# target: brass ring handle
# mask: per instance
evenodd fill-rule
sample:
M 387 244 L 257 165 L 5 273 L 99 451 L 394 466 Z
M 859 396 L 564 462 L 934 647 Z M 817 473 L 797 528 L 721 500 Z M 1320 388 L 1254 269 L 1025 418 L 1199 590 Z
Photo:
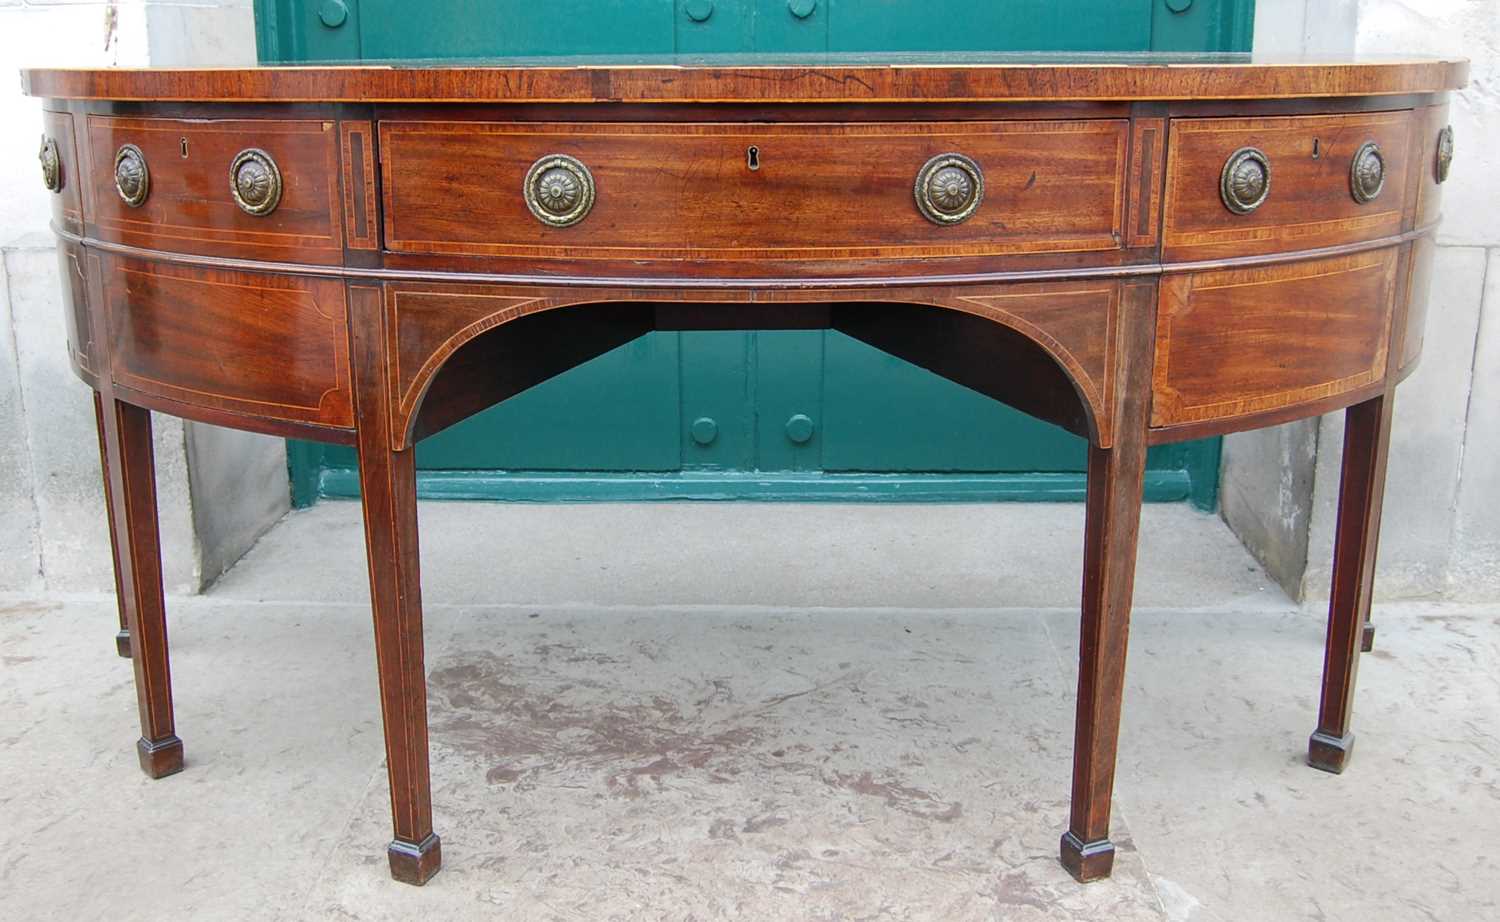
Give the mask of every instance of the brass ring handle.
M 965 221 L 977 211 L 984 197 L 984 178 L 980 166 L 969 157 L 956 153 L 945 153 L 931 158 L 918 172 L 914 186 L 914 194 L 919 211 L 929 220 L 938 225 L 954 225 Z
M 57 145 L 54 139 L 44 134 L 41 139 L 40 149 L 38 155 L 43 174 L 44 184 L 49 191 L 56 193 L 61 191 L 62 187 L 61 163 Z
M 128 207 L 139 207 L 146 199 L 149 193 L 150 182 L 149 171 L 144 155 L 138 146 L 132 144 L 124 144 L 117 151 L 114 163 L 114 178 L 117 192 Z
M 562 228 L 576 224 L 584 219 L 592 208 L 595 198 L 595 183 L 589 169 L 578 159 L 562 154 L 551 154 L 538 159 L 529 169 L 524 180 L 523 191 L 527 207 L 537 219 L 550 226 Z
M 1220 189 L 1222 202 L 1231 212 L 1242 215 L 1251 213 L 1261 206 L 1269 195 L 1271 184 L 1271 172 L 1268 157 L 1255 147 L 1245 147 L 1233 152 L 1227 160 L 1221 173 Z
M 231 193 L 237 205 L 248 214 L 259 216 L 270 214 L 278 206 L 282 193 L 283 184 L 280 171 L 272 156 L 262 149 L 252 148 L 241 151 L 233 160 L 229 170 Z
M 1385 168 L 1383 156 L 1377 143 L 1373 141 L 1366 141 L 1356 152 L 1351 162 L 1350 179 L 1351 194 L 1356 202 L 1365 204 L 1375 199 L 1383 189 L 1385 178 Z
M 1440 130 L 1438 138 L 1436 156 L 1434 167 L 1436 182 L 1440 184 L 1446 181 L 1448 177 L 1454 153 L 1454 135 L 1452 126 L 1449 125 Z

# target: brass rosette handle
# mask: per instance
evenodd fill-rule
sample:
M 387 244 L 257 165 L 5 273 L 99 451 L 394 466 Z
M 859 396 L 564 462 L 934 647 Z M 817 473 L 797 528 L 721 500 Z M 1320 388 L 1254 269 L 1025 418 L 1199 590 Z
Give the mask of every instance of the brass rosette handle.
M 279 167 L 269 153 L 256 147 L 240 151 L 232 161 L 229 172 L 231 193 L 237 205 L 248 214 L 262 216 L 270 214 L 278 205 L 283 191 L 283 182 Z
M 564 154 L 551 154 L 538 159 L 528 170 L 522 187 L 527 207 L 537 219 L 550 226 L 561 228 L 577 224 L 586 217 L 594 204 L 596 192 L 594 180 L 590 171 L 580 160 Z
M 1375 199 L 1383 189 L 1385 180 L 1385 168 L 1383 156 L 1377 143 L 1373 141 L 1366 141 L 1356 152 L 1351 162 L 1350 179 L 1351 194 L 1356 202 L 1365 204 Z
M 1269 196 L 1271 185 L 1271 171 L 1268 157 L 1260 150 L 1253 147 L 1243 147 L 1231 154 L 1227 160 L 1221 173 L 1220 189 L 1222 202 L 1231 212 L 1242 215 L 1251 213 L 1261 206 Z
M 985 190 L 983 172 L 976 161 L 959 153 L 944 153 L 930 159 L 918 172 L 914 186 L 914 194 L 919 211 L 930 221 L 939 225 L 955 225 L 968 219 L 977 211 L 983 199 Z
M 149 193 L 150 185 L 149 169 L 143 152 L 136 145 L 126 143 L 117 150 L 114 162 L 114 178 L 117 192 L 128 207 L 138 207 L 144 203 Z
M 62 188 L 62 182 L 61 163 L 57 145 L 54 139 L 43 134 L 38 155 L 43 175 L 44 184 L 47 189 L 55 193 L 60 192 Z
M 1436 182 L 1440 184 L 1447 180 L 1454 154 L 1454 134 L 1452 126 L 1448 125 L 1441 129 L 1438 136 L 1434 168 Z

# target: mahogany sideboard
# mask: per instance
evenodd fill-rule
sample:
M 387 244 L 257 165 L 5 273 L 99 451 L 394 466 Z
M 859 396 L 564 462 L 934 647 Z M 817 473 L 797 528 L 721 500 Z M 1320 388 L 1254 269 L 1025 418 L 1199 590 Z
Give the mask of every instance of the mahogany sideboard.
M 835 329 L 1086 438 L 1089 443 L 1080 655 L 1070 822 L 1060 860 L 1081 882 L 1109 875 L 1114 853 L 1108 834 L 1146 447 L 1153 444 L 1260 427 L 1343 408 L 1347 417 L 1321 703 L 1307 761 L 1339 773 L 1352 751 L 1351 710 L 1359 651 L 1366 637 L 1394 391 L 1420 356 L 1440 196 L 1454 148 L 1446 95 L 1466 82 L 1467 63 L 1453 59 L 1271 60 L 1232 57 L 825 57 L 754 64 L 731 60 L 164 70 L 26 70 L 23 83 L 44 102 L 40 162 L 54 208 L 73 369 L 94 390 L 121 617 L 119 650 L 133 659 L 141 722 L 140 763 L 155 778 L 184 767 L 173 719 L 149 410 L 240 429 L 357 446 L 394 832 L 387 854 L 394 878 L 421 885 L 440 868 L 440 842 L 432 827 L 413 444 L 423 437 L 652 330 Z

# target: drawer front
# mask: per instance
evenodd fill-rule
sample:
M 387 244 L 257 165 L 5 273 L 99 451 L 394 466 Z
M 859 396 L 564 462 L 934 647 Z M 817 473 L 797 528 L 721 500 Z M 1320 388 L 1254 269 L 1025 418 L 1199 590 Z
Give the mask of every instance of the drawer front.
M 1435 223 L 1441 218 L 1441 192 L 1446 173 L 1439 179 L 1444 152 L 1451 157 L 1453 151 L 1450 145 L 1446 151 L 1439 151 L 1444 145 L 1444 131 L 1449 125 L 1449 106 L 1444 104 L 1416 110 L 1417 137 L 1414 146 L 1417 153 L 1411 172 L 1416 187 L 1415 224 L 1419 229 Z
M 53 184 L 48 188 L 53 220 L 61 228 L 76 235 L 84 233 L 84 218 L 82 210 L 81 182 L 73 116 L 66 112 L 44 111 L 41 156 L 45 162 L 53 157 L 57 158 Z
M 1172 275 L 1161 282 L 1151 424 L 1161 426 L 1227 418 L 1282 408 L 1351 392 L 1382 380 L 1385 373 L 1399 247 L 1276 266 Z
M 871 259 L 1097 251 L 1121 248 L 1129 122 L 1104 120 L 975 123 L 751 125 L 737 124 L 539 124 L 452 122 L 382 122 L 380 130 L 387 249 L 395 252 L 579 259 Z M 532 215 L 522 191 L 530 168 L 540 159 L 557 153 L 578 159 L 591 173 L 596 193 L 592 209 L 573 226 L 553 227 Z M 983 198 L 976 212 L 962 223 L 938 225 L 919 212 L 913 190 L 919 172 L 931 158 L 951 151 L 969 157 L 983 173 Z
M 1163 235 L 1164 258 L 1169 261 L 1197 260 L 1324 247 L 1400 234 L 1408 175 L 1411 113 L 1406 111 L 1349 115 L 1258 118 L 1201 118 L 1172 120 Z M 1226 204 L 1221 185 L 1227 161 L 1244 147 L 1260 150 L 1269 166 L 1270 184 L 1263 203 L 1248 213 L 1236 213 Z M 1366 202 L 1357 201 L 1351 186 L 1352 163 L 1363 144 L 1374 141 L 1384 162 L 1384 184 L 1378 195 Z
M 340 427 L 353 425 L 344 287 L 341 281 L 222 270 L 195 269 L 127 259 L 107 259 L 104 289 L 111 339 L 112 373 L 117 385 L 191 405 L 273 419 Z
M 342 260 L 341 204 L 338 184 L 338 134 L 334 122 L 318 120 L 211 120 L 144 119 L 91 116 L 88 121 L 91 160 L 86 187 L 97 235 L 106 240 L 175 252 L 332 264 Z M 231 169 L 238 155 L 252 149 L 263 151 L 273 161 L 280 178 L 280 194 L 274 208 L 265 214 L 251 214 L 240 206 L 231 190 Z M 145 198 L 136 207 L 126 203 L 116 185 L 116 155 L 125 144 L 134 145 L 146 165 L 147 182 Z

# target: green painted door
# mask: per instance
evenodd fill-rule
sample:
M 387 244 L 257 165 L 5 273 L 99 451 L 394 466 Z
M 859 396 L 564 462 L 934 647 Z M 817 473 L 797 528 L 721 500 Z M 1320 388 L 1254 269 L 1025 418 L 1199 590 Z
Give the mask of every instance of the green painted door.
M 525 499 L 728 498 L 876 499 L 1082 499 L 1086 451 L 1083 441 L 833 331 L 652 333 L 475 416 L 418 445 L 419 488 L 424 496 Z M 503 0 L 424 0 L 255 0 L 260 58 L 266 62 L 737 52 L 758 53 L 894 51 L 1243 51 L 1249 48 L 1253 0 Z M 1147 498 L 1215 504 L 1218 440 L 1154 448 L 1147 480 Z M 355 453 L 347 448 L 292 443 L 294 498 L 304 504 L 319 495 L 354 495 Z

